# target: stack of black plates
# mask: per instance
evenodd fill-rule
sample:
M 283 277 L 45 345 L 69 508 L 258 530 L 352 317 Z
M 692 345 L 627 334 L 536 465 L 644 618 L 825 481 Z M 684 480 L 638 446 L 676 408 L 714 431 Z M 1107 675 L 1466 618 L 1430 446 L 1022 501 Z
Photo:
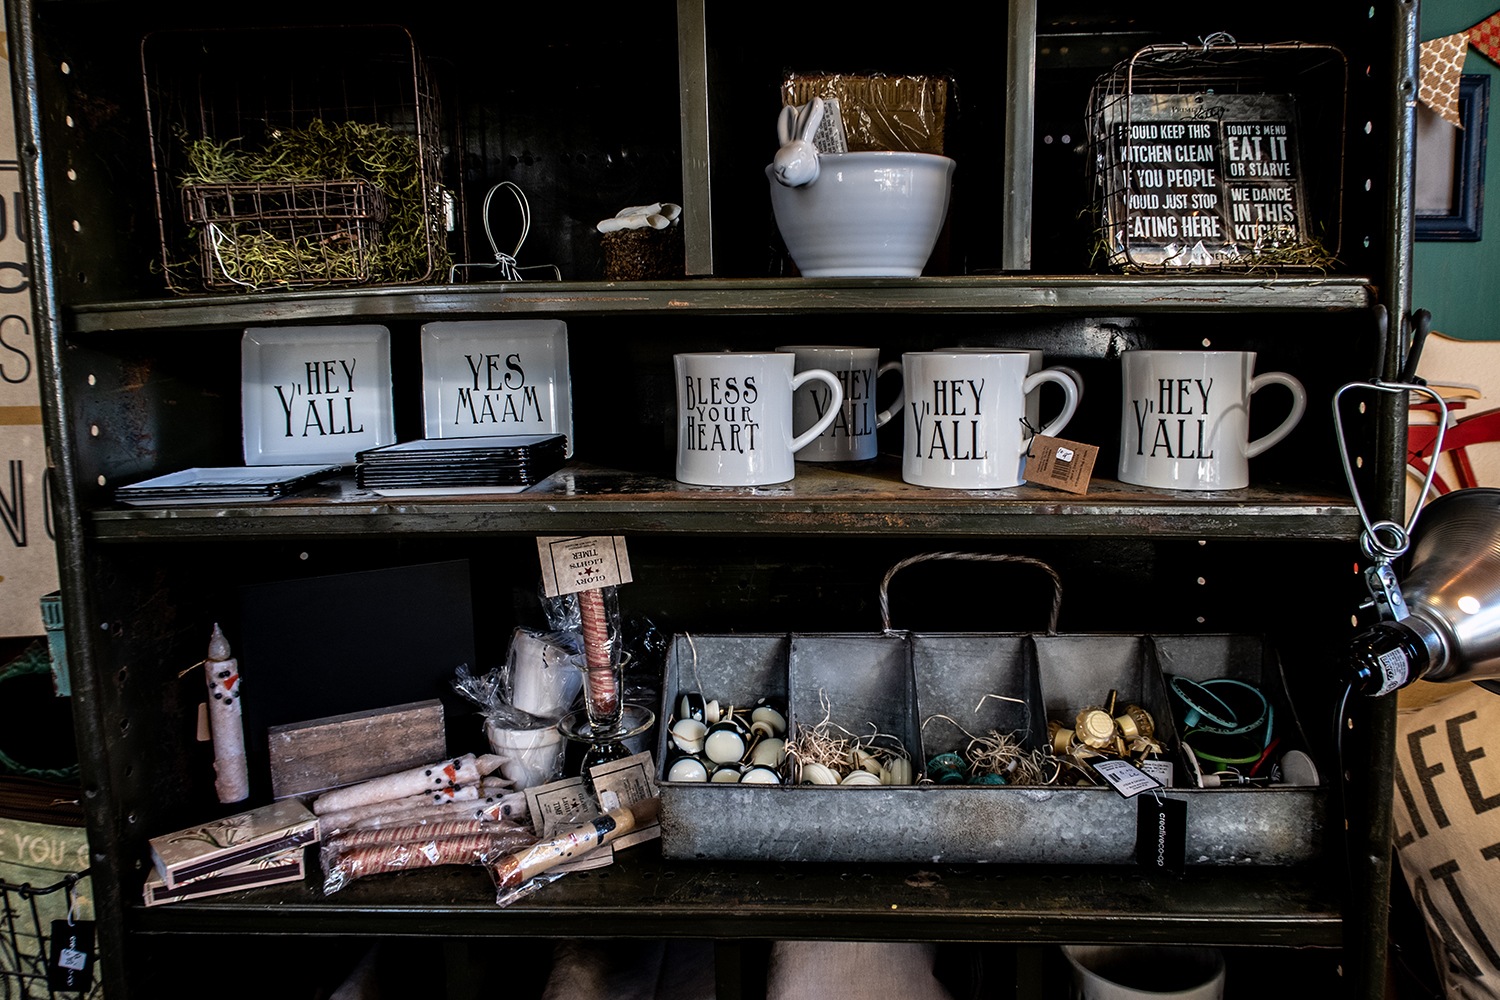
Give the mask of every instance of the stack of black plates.
M 193 468 L 117 488 L 113 494 L 117 501 L 137 506 L 161 506 L 206 505 L 273 500 L 340 471 L 340 465 L 277 465 L 271 466 Z
M 519 492 L 541 481 L 564 464 L 566 440 L 564 435 L 500 436 L 419 440 L 369 449 L 357 454 L 356 479 L 358 487 L 389 495 L 435 495 L 473 493 Z

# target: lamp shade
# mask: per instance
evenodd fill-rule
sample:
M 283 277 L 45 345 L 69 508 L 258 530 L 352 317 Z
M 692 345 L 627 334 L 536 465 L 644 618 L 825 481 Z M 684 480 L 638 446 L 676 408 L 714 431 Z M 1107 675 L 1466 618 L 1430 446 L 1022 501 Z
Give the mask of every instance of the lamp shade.
M 1409 567 L 1400 585 L 1410 615 L 1398 621 L 1380 622 L 1361 632 L 1351 643 L 1349 667 L 1353 689 L 1369 695 L 1387 694 L 1416 680 L 1485 682 L 1500 677 L 1500 489 L 1479 487 L 1444 493 L 1420 511 L 1409 549 Z

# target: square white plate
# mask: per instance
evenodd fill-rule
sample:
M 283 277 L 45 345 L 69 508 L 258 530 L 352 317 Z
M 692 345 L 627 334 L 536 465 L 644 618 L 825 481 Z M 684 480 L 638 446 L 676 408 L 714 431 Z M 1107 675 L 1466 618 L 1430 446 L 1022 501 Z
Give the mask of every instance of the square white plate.
M 395 442 L 389 330 L 377 324 L 323 327 L 249 328 L 242 337 L 242 413 L 245 463 L 249 465 L 324 463 L 352 464 L 358 451 Z
M 565 455 L 571 457 L 574 449 L 566 323 L 559 320 L 481 320 L 436 322 L 423 325 L 421 333 L 425 435 L 429 439 L 467 437 L 564 434 L 567 439 Z
M 197 467 L 171 473 L 119 488 L 115 492 L 116 499 L 123 503 L 140 506 L 164 506 L 272 500 L 337 472 L 341 465 L 297 465 L 293 466 L 224 467 Z

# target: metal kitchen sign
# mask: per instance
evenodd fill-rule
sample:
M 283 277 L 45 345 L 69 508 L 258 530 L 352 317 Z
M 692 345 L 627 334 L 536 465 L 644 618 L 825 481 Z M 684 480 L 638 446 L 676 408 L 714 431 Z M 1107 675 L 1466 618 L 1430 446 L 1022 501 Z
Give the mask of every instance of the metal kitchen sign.
M 1269 253 L 1308 244 L 1304 187 L 1299 166 L 1295 106 L 1291 95 L 1200 93 L 1135 94 L 1105 110 L 1104 121 L 1108 142 L 1104 220 L 1110 263 L 1120 265 L 1217 266 L 1244 263 Z

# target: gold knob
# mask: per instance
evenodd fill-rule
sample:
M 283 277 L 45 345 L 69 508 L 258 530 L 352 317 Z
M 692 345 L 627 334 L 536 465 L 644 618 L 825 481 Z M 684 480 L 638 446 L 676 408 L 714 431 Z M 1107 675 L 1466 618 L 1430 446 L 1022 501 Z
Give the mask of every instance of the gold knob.
M 1115 722 L 1106 711 L 1100 708 L 1088 708 L 1079 713 L 1075 722 L 1075 731 L 1080 741 L 1086 745 L 1098 749 L 1106 747 L 1113 742 L 1115 735 Z
M 1053 753 L 1058 756 L 1064 756 L 1068 753 L 1074 734 L 1073 730 L 1067 729 L 1060 723 L 1056 721 L 1048 721 L 1048 737 Z
M 1121 734 L 1128 740 L 1134 740 L 1140 738 L 1151 738 L 1154 734 L 1154 721 L 1152 717 L 1146 710 L 1135 704 L 1128 704 L 1124 710 L 1124 714 L 1116 717 L 1114 721 L 1118 724 Z

